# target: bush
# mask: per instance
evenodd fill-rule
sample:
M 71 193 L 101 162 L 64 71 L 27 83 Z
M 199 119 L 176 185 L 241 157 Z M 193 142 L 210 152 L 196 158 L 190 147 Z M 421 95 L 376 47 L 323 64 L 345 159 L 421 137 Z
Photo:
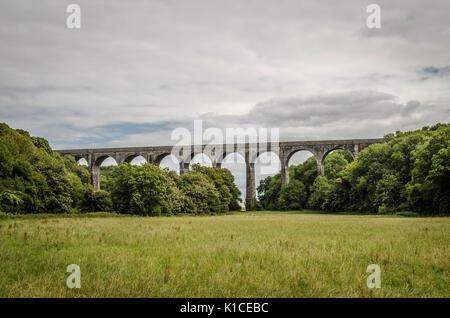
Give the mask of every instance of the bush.
M 0 195 L 0 208 L 4 211 L 15 214 L 17 213 L 23 209 L 24 201 L 23 199 L 24 195 L 22 192 L 18 191 L 14 191 L 6 190 L 7 191 L 3 191 Z
M 254 206 L 254 210 L 257 211 L 263 211 L 264 209 L 264 208 L 260 201 L 256 200 Z
M 95 190 L 89 187 L 85 192 L 83 203 L 82 210 L 91 212 L 96 211 L 100 211 L 109 212 L 113 210 L 113 206 L 111 198 L 110 193 L 102 190 Z

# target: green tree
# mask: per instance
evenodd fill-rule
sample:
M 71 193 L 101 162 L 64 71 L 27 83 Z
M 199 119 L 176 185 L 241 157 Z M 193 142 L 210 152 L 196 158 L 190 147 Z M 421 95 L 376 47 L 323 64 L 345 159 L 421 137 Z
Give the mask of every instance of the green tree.
M 310 189 L 314 181 L 317 176 L 318 172 L 317 167 L 317 163 L 316 158 L 312 156 L 302 163 L 297 165 L 290 166 L 290 178 L 291 180 L 295 179 L 303 183 L 305 186 L 307 192 L 309 195 Z
M 352 157 L 347 151 L 343 150 L 335 150 L 326 156 L 324 162 L 324 167 L 325 175 L 329 180 L 333 180 L 337 178 L 342 170 L 352 161 Z
M 121 213 L 127 213 L 145 215 L 158 215 L 162 213 L 165 205 L 166 193 L 166 177 L 164 172 L 157 167 L 148 163 L 140 166 L 134 166 L 128 163 L 125 163 L 116 167 L 112 172 L 113 180 L 111 184 L 111 196 L 115 210 Z
M 47 212 L 53 213 L 77 211 L 82 204 L 83 194 L 90 179 L 81 173 L 74 160 L 64 159 L 58 154 L 53 152 L 45 139 L 38 137 L 31 137 L 27 131 L 12 129 L 5 124 L 0 124 L 0 194 L 4 193 L 3 206 L 11 194 L 20 199 L 19 204 L 1 207 L 13 213 L 38 213 Z
M 282 185 L 279 198 L 279 207 L 284 210 L 299 210 L 305 208 L 306 204 L 307 196 L 305 185 L 301 181 L 294 179 L 288 184 Z
M 363 212 L 377 212 L 388 213 L 396 211 L 409 209 L 421 213 L 448 213 L 449 209 L 448 159 L 446 149 L 449 144 L 449 125 L 438 124 L 428 129 L 406 132 L 398 132 L 386 143 L 372 145 L 361 151 L 356 161 L 348 165 L 339 175 L 334 184 L 324 205 L 327 209 L 342 210 L 353 210 Z
M 264 209 L 269 209 L 273 210 L 280 209 L 285 209 L 287 205 L 281 205 L 282 202 L 285 202 L 285 198 L 281 198 L 281 174 L 276 174 L 275 176 L 266 178 L 262 180 L 257 188 L 259 202 Z M 290 182 L 289 191 L 292 191 L 292 187 L 300 184 L 293 181 L 297 181 L 304 185 L 306 196 L 306 201 L 308 201 L 312 191 L 312 187 L 318 174 L 316 157 L 310 157 L 304 162 L 298 165 L 293 165 L 289 167 Z M 342 150 L 335 150 L 327 156 L 324 163 L 326 176 L 331 180 L 336 179 L 340 173 L 348 164 L 352 159 L 351 155 L 346 151 Z M 318 198 L 319 193 L 316 193 L 316 197 L 312 199 L 311 204 Z M 302 207 L 306 207 L 304 203 Z M 317 185 L 315 190 L 317 192 Z
M 222 168 L 221 169 L 202 166 L 198 164 L 194 164 L 192 168 L 192 172 L 197 172 L 203 174 L 209 178 L 212 182 L 219 193 L 219 198 L 221 207 L 220 208 L 221 211 L 240 210 L 240 206 L 238 202 L 242 201 L 240 197 L 241 193 L 237 187 L 234 182 L 234 177 L 228 169 Z
M 267 177 L 261 180 L 259 186 L 257 187 L 258 197 L 259 202 L 264 209 L 269 210 L 275 210 L 279 209 L 279 197 L 281 189 L 281 176 L 279 173 L 275 175 Z
M 333 181 L 328 180 L 326 176 L 318 176 L 315 180 L 311 188 L 311 192 L 308 201 L 308 206 L 313 209 L 324 209 L 324 204 L 326 199 L 329 195 L 332 188 Z
M 108 212 L 113 210 L 113 204 L 111 198 L 110 193 L 102 190 L 95 190 L 91 188 L 87 188 L 84 195 L 83 201 L 82 210 L 88 212 L 94 212 L 99 211 Z
M 168 214 L 192 213 L 196 213 L 196 208 L 192 199 L 185 194 L 182 190 L 182 185 L 183 183 L 181 177 L 173 171 L 166 170 L 167 187 L 166 194 L 166 203 L 164 211 Z
M 208 177 L 201 173 L 197 172 L 189 172 L 181 176 L 182 186 L 182 190 L 185 195 L 192 200 L 194 209 L 192 212 L 197 214 L 213 212 L 225 212 L 224 207 L 220 201 L 220 195 L 218 191 L 215 187 L 213 183 Z
M 433 132 L 431 137 L 421 146 L 417 148 L 413 155 L 414 162 L 411 181 L 407 185 L 408 202 L 411 208 L 417 212 L 449 214 L 450 210 L 450 156 L 449 152 L 450 144 L 450 126 L 435 125 L 429 130 Z
M 67 170 L 72 173 L 76 175 L 80 180 L 82 183 L 86 184 L 90 184 L 90 174 L 87 166 L 78 165 L 73 156 L 67 155 L 63 157 L 64 159 L 64 164 Z
M 405 201 L 405 189 L 404 185 L 400 182 L 399 178 L 394 174 L 384 174 L 381 179 L 377 182 L 376 189 L 375 198 L 375 202 L 378 207 L 378 213 L 386 213 L 393 212 L 397 210 L 401 207 L 400 203 Z

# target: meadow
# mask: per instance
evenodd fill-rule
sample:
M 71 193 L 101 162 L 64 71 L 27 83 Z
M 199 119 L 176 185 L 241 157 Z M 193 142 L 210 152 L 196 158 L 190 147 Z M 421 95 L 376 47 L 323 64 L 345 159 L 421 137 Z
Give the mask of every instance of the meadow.
M 8 219 L 0 221 L 0 297 L 450 297 L 450 217 L 415 218 L 369 215 L 349 215 L 282 212 L 243 212 L 216 216 L 143 217 L 131 216 L 109 217 L 67 217 Z M 381 289 L 369 289 L 366 285 L 368 264 L 378 264 L 381 269 Z M 81 288 L 69 289 L 66 285 L 67 274 L 66 269 L 69 264 L 78 264 L 81 269 Z

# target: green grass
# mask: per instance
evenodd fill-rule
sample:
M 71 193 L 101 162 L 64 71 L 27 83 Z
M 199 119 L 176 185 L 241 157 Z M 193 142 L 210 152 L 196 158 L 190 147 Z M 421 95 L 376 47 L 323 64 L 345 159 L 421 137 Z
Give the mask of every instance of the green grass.
M 146 218 L 142 217 L 37 218 L 0 220 L 0 297 L 450 297 L 450 218 L 417 218 L 299 213 L 258 212 L 254 213 L 236 213 L 220 216 Z M 81 289 L 68 289 L 66 267 L 73 263 L 81 266 Z M 378 264 L 381 268 L 381 289 L 369 289 L 366 285 L 368 264 Z

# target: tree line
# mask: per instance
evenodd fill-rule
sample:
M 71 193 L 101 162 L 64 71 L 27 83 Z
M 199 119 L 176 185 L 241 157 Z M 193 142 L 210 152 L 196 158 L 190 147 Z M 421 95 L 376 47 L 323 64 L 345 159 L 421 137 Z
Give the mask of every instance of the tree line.
M 152 215 L 190 213 L 194 214 L 219 213 L 241 209 L 240 191 L 235 185 L 233 176 L 229 170 L 193 165 L 192 170 L 180 176 L 173 171 L 163 170 L 149 163 L 139 166 L 128 164 L 102 168 L 101 179 L 103 190 L 94 190 L 90 182 L 90 175 L 86 166 L 79 166 L 72 156 L 61 156 L 53 151 L 45 139 L 31 136 L 24 130 L 11 128 L 5 124 L 0 124 L 0 212 L 16 214 L 21 213 L 69 213 L 103 211 L 144 215 Z M 311 157 L 301 164 L 289 167 L 290 183 L 282 186 L 280 173 L 263 179 L 258 187 L 257 209 L 278 210 L 298 210 L 306 208 L 329 211 L 353 211 L 365 213 L 396 213 L 404 211 L 411 211 L 421 214 L 450 214 L 450 124 L 437 124 L 433 126 L 410 132 L 399 132 L 385 136 L 388 141 L 382 144 L 374 144 L 361 151 L 354 162 L 347 151 L 337 150 L 329 154 L 324 161 L 325 175 L 319 177 L 315 158 Z
M 97 211 L 113 211 L 121 213 L 148 215 L 191 213 L 195 214 L 212 213 L 219 213 L 241 209 L 240 204 L 240 190 L 235 186 L 233 174 L 226 169 L 216 169 L 194 165 L 191 171 L 181 176 L 172 171 L 162 170 L 148 163 L 140 166 L 134 166 L 128 163 L 106 169 L 102 175 L 104 190 L 94 190 L 90 182 L 90 175 L 86 166 L 79 166 L 72 156 L 61 156 L 53 151 L 45 139 L 31 136 L 27 131 L 19 129 L 15 130 L 3 123 L 0 126 L 0 212 L 16 214 L 23 213 L 75 213 Z
M 352 161 L 351 155 L 342 150 L 333 151 L 324 159 L 325 175 L 317 177 L 317 164 L 315 158 L 311 157 L 301 164 L 289 167 L 290 183 L 282 186 L 280 174 L 263 179 L 258 187 L 258 208 L 274 210 L 294 210 L 307 208 L 330 211 L 347 211 L 381 213 L 394 213 L 410 211 L 422 214 L 450 214 L 450 124 L 437 124 L 431 127 L 424 127 L 420 130 L 385 135 L 387 142 L 382 144 L 373 144 L 359 153 L 357 160 Z

